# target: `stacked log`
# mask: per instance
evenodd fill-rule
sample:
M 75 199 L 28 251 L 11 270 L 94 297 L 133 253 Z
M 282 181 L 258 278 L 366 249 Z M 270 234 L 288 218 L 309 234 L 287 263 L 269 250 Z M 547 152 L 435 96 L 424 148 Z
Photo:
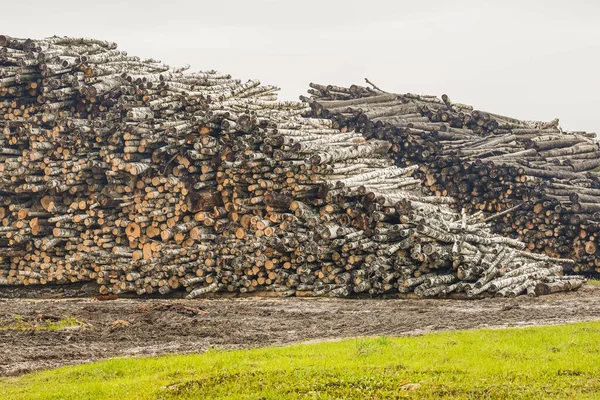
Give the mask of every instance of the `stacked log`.
M 3 134 L 0 175 L 2 226 L 0 230 L 0 284 L 23 285 L 97 281 L 101 293 L 165 294 L 184 289 L 191 298 L 214 292 L 276 291 L 286 295 L 299 294 L 345 296 L 355 293 L 386 294 L 413 292 L 420 296 L 441 296 L 449 294 L 515 296 L 524 293 L 534 295 L 578 288 L 584 280 L 580 277 L 562 277 L 562 267 L 571 261 L 523 252 L 523 243 L 495 235 L 477 218 L 451 210 L 452 198 L 423 195 L 415 167 L 399 168 L 386 156 L 390 143 L 337 127 L 328 119 L 303 117 L 309 110 L 305 103 L 276 101 L 276 88 L 252 80 L 245 83 L 214 71 L 194 73 L 128 55 L 112 43 L 97 40 L 55 37 L 43 40 L 16 39 L 0 35 L 0 124 Z
M 310 157 L 313 172 L 325 173 L 323 177 L 313 179 L 321 184 L 321 198 L 325 203 L 319 211 L 321 222 L 319 226 L 315 216 L 303 223 L 306 227 L 317 226 L 318 239 L 312 248 L 306 248 L 305 254 L 316 254 L 322 261 L 310 267 L 317 270 L 317 280 L 310 274 L 307 282 L 316 291 L 330 290 L 343 293 L 368 291 L 372 294 L 413 291 L 420 296 L 446 295 L 453 292 L 465 292 L 469 296 L 490 292 L 498 296 L 514 296 L 524 292 L 535 293 L 536 287 L 529 280 L 536 280 L 539 273 L 548 274 L 553 268 L 548 263 L 563 261 L 521 251 L 525 247 L 521 242 L 492 234 L 479 217 L 454 212 L 447 206 L 454 201 L 446 197 L 425 196 L 417 190 L 420 181 L 409 176 L 416 168 L 401 168 L 379 164 L 377 156 L 389 146 L 382 144 L 361 155 L 364 159 L 351 158 L 353 171 L 345 164 L 322 167 L 332 161 L 345 161 L 353 149 L 351 143 L 363 141 L 354 133 L 352 142 L 334 142 L 291 146 L 292 149 L 318 147 L 319 151 Z M 292 203 L 290 209 L 307 210 L 311 208 Z M 335 286 L 349 281 L 353 283 L 354 287 Z M 581 281 L 577 278 L 572 283 L 575 288 Z M 292 158 L 300 160 L 304 157 L 300 154 Z M 531 269 L 532 275 L 520 273 Z M 296 216 L 306 216 L 296 212 Z M 546 286 L 542 283 L 538 290 Z
M 556 119 L 549 122 L 527 121 L 476 110 L 472 106 L 451 102 L 447 94 L 441 97 L 407 94 L 390 94 L 377 89 L 355 86 L 348 88 L 311 84 L 311 98 L 303 99 L 311 104 L 311 116 L 331 118 L 335 127 L 360 131 L 365 137 L 387 140 L 392 143 L 391 154 L 398 166 L 421 164 L 419 176 L 425 185 L 437 196 L 453 196 L 457 201 L 454 206 L 457 210 L 464 209 L 470 214 L 480 211 L 493 222 L 494 232 L 524 241 L 529 251 L 544 253 L 552 257 L 564 257 L 576 260 L 573 271 L 592 274 L 600 271 L 600 249 L 598 245 L 600 225 L 600 181 L 597 169 L 600 165 L 600 148 L 594 133 L 562 131 Z

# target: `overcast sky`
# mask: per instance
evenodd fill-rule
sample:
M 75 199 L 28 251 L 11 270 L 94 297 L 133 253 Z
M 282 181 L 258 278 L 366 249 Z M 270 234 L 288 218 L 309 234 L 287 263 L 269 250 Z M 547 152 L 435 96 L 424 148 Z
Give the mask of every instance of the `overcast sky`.
M 550 120 L 559 117 L 564 129 L 600 132 L 600 0 L 497 1 L 475 0 L 382 1 L 376 0 L 304 0 L 300 1 L 250 0 L 188 1 L 172 0 L 102 1 L 31 0 L 11 2 L 3 7 L 0 16 L 1 33 L 19 37 L 39 38 L 55 35 L 96 37 L 114 41 L 130 54 L 155 58 L 172 65 L 190 64 L 194 70 L 216 69 L 244 80 L 253 78 L 282 87 L 280 97 L 287 101 L 305 93 L 309 82 L 340 85 L 363 84 L 366 76 L 385 91 L 448 95 L 453 101 L 471 104 L 479 109 L 526 119 Z

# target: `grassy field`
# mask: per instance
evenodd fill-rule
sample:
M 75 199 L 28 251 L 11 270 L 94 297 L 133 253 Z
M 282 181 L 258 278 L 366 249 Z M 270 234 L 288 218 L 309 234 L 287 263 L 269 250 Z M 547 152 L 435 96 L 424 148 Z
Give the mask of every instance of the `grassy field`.
M 294 399 L 298 398 L 325 399 L 466 398 L 471 399 L 496 398 L 600 398 L 600 321 L 556 326 L 518 329 L 448 332 L 398 338 L 383 337 L 236 351 L 210 351 L 205 354 L 119 359 L 46 371 L 0 380 L 0 399 L 9 399 Z
M 30 321 L 26 321 L 20 316 L 16 316 L 8 323 L 0 324 L 0 331 L 16 330 L 21 331 L 25 331 L 29 330 L 36 331 L 50 331 L 59 330 L 72 327 L 79 326 L 80 322 L 75 318 L 68 318 L 53 320 L 45 320 L 43 319 Z

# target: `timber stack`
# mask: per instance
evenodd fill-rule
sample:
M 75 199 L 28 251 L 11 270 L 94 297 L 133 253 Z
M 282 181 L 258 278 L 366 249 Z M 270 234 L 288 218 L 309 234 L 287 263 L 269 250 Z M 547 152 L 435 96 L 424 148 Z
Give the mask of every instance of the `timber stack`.
M 523 242 L 493 234 L 480 217 L 452 210 L 453 198 L 422 194 L 416 166 L 401 168 L 388 158 L 389 142 L 335 127 L 330 119 L 304 117 L 309 110 L 305 103 L 276 101 L 276 87 L 240 81 L 214 71 L 196 73 L 127 55 L 113 43 L 98 40 L 57 37 L 41 40 L 18 39 L 0 35 L 0 126 L 2 130 L 0 181 L 1 199 L 0 256 L 0 285 L 25 285 L 96 281 L 102 293 L 164 294 L 184 289 L 191 298 L 215 292 L 275 291 L 284 295 L 345 296 L 357 293 L 380 294 L 413 293 L 419 296 L 444 296 L 449 294 L 510 296 L 543 294 L 576 289 L 585 281 L 581 276 L 562 276 L 562 269 L 573 261 L 526 252 Z
M 452 102 L 446 94 L 441 97 L 411 94 L 394 94 L 384 92 L 377 88 L 354 86 L 348 88 L 311 84 L 310 98 L 304 98 L 312 107 L 311 116 L 331 118 L 336 128 L 360 131 L 367 138 L 376 138 L 390 141 L 392 156 L 399 167 L 418 164 L 422 167 L 417 174 L 431 193 L 440 196 L 451 196 L 458 201 L 452 206 L 459 210 L 463 208 L 470 214 L 480 212 L 493 221 L 493 232 L 523 241 L 529 251 L 547 254 L 552 257 L 574 258 L 573 271 L 591 274 L 600 273 L 600 175 L 596 171 L 600 164 L 600 149 L 594 133 L 562 131 L 556 119 L 549 122 L 527 121 L 476 110 L 472 106 Z

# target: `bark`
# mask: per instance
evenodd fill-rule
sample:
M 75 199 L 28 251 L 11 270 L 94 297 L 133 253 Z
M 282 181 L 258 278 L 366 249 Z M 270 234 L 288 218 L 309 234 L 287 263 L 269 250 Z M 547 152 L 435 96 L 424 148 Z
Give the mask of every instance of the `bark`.
M 556 127 L 498 117 L 430 96 L 408 94 L 400 96 L 369 89 L 314 86 L 315 93 L 333 93 L 332 104 L 275 101 L 275 87 L 240 81 L 212 71 L 196 73 L 127 55 L 113 44 L 91 39 L 53 38 L 36 42 L 0 37 L 0 110 L 1 118 L 0 209 L 0 282 L 12 285 L 51 284 L 62 282 L 97 281 L 103 293 L 165 294 L 186 290 L 190 299 L 216 292 L 248 293 L 270 291 L 287 295 L 346 296 L 359 293 L 372 296 L 411 291 L 423 296 L 443 296 L 452 292 L 492 294 L 497 279 L 523 277 L 536 283 L 560 282 L 562 260 L 544 258 L 544 267 L 522 253 L 523 243 L 493 234 L 480 217 L 452 210 L 466 201 L 458 196 L 482 197 L 473 204 L 487 203 L 487 192 L 500 199 L 504 190 L 525 190 L 520 186 L 525 168 L 546 171 L 534 154 L 520 153 L 532 134 L 506 132 L 513 126 L 541 131 L 535 145 L 552 152 Z M 456 186 L 455 191 L 440 187 L 427 194 L 419 189 L 421 173 L 415 162 L 395 162 L 387 156 L 390 150 L 424 162 L 462 160 L 461 168 L 479 168 L 478 173 L 514 185 L 475 188 L 456 171 L 443 171 L 444 180 Z M 527 155 L 526 160 L 510 156 L 505 167 L 476 162 L 480 156 L 498 157 L 502 153 Z M 537 225 L 548 225 L 546 211 L 554 210 L 561 199 L 543 197 Z M 573 165 L 556 158 L 550 172 L 575 173 Z M 584 254 L 592 250 L 593 237 L 579 237 Z M 575 147 L 586 157 L 584 135 L 577 135 Z M 576 199 L 568 207 L 574 219 L 574 204 L 590 204 Z M 341 125 L 341 118 L 353 118 L 352 125 Z M 308 113 L 329 113 L 330 120 Z M 498 134 L 486 141 L 485 134 L 493 131 Z M 436 186 L 440 175 L 427 180 Z M 578 158 L 574 163 L 588 162 L 592 158 Z
M 495 233 L 524 243 L 528 251 L 544 253 L 556 259 L 574 257 L 577 262 L 572 268 L 592 274 L 600 271 L 600 262 L 591 244 L 579 245 L 580 238 L 585 243 L 597 243 L 598 239 L 595 223 L 586 223 L 600 215 L 599 200 L 587 196 L 599 196 L 600 176 L 595 170 L 600 164 L 598 160 L 599 147 L 594 134 L 585 132 L 566 132 L 559 128 L 558 121 L 527 121 L 473 109 L 469 106 L 458 106 L 445 95 L 440 99 L 433 96 L 397 94 L 397 104 L 370 100 L 381 94 L 368 88 L 361 88 L 348 92 L 331 92 L 325 87 L 320 86 L 307 101 L 311 107 L 311 116 L 326 116 L 339 127 L 362 133 L 363 137 L 390 141 L 392 145 L 389 152 L 398 166 L 421 164 L 421 168 L 413 174 L 436 196 L 454 196 L 454 210 L 465 209 L 467 214 L 482 212 L 483 219 L 494 222 L 492 226 Z M 416 111 L 416 118 L 427 118 L 411 125 L 405 117 Z M 482 244 L 508 242 L 504 239 L 484 239 L 477 241 Z

